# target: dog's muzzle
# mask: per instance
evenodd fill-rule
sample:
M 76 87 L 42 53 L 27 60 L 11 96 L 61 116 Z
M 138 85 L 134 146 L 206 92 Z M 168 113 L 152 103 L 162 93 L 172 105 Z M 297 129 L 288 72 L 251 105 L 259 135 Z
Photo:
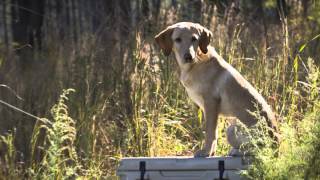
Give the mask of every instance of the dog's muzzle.
M 184 55 L 184 59 L 186 63 L 192 63 L 193 59 L 191 54 L 189 53 L 187 53 Z

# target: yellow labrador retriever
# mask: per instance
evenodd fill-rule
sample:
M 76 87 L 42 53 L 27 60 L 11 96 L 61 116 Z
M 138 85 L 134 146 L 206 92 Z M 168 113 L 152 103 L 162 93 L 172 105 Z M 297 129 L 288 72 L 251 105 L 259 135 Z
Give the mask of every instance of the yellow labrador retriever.
M 214 154 L 216 150 L 217 136 L 217 120 L 219 114 L 236 117 L 244 124 L 249 127 L 257 123 L 258 119 L 250 112 L 254 112 L 258 109 L 267 120 L 269 126 L 276 130 L 275 116 L 270 107 L 265 100 L 251 84 L 235 69 L 220 56 L 217 53 L 214 48 L 209 45 L 213 33 L 199 24 L 188 22 L 181 22 L 170 26 L 155 36 L 155 40 L 167 57 L 173 51 L 181 71 L 180 80 L 187 92 L 190 98 L 200 107 L 203 112 L 206 123 L 205 130 L 206 131 L 204 148 L 195 153 L 195 157 L 206 157 Z

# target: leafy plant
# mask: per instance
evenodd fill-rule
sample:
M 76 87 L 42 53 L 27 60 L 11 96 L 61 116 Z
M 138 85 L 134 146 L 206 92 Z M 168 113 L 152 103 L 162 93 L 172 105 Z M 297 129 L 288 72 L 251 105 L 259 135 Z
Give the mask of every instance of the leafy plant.
M 59 99 L 57 104 L 52 107 L 51 112 L 53 119 L 51 125 L 40 125 L 39 131 L 42 128 L 46 130 L 45 141 L 45 147 L 39 147 L 43 149 L 44 154 L 40 164 L 35 164 L 34 170 L 32 169 L 34 177 L 42 179 L 44 178 L 49 179 L 67 179 L 78 176 L 79 172 L 81 168 L 75 148 L 74 143 L 76 136 L 75 121 L 69 116 L 68 109 L 65 103 L 68 99 L 67 95 L 71 92 L 75 91 L 72 89 L 68 89 L 63 92 Z M 35 135 L 39 135 L 38 131 L 35 131 Z M 33 144 L 34 146 L 37 144 Z

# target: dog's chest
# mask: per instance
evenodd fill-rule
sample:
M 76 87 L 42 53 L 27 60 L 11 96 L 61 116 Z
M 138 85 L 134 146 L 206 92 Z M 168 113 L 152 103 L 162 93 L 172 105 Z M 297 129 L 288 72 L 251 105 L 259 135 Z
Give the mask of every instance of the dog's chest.
M 196 103 L 202 110 L 204 106 L 204 100 L 202 94 L 201 94 L 197 92 L 192 89 L 188 88 L 186 88 L 186 92 L 187 90 L 188 95 L 192 100 L 195 104 Z
M 189 97 L 203 110 L 204 98 L 205 93 L 204 95 L 205 84 L 201 83 L 201 81 L 193 79 L 187 76 L 181 76 L 180 79 L 181 82 L 185 88 Z

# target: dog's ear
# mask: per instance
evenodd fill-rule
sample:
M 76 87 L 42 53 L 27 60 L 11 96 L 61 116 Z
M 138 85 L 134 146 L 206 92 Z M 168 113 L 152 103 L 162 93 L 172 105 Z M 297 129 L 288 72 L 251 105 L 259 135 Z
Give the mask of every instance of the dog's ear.
M 169 56 L 172 50 L 173 44 L 171 37 L 171 36 L 173 32 L 174 28 L 169 26 L 169 27 L 162 31 L 158 34 L 155 36 L 155 40 L 162 50 L 164 54 L 164 55 Z
M 202 52 L 205 54 L 208 52 L 208 48 L 207 48 L 210 43 L 212 35 L 212 32 L 206 28 L 202 27 L 201 30 L 201 32 L 199 42 L 199 46 Z

